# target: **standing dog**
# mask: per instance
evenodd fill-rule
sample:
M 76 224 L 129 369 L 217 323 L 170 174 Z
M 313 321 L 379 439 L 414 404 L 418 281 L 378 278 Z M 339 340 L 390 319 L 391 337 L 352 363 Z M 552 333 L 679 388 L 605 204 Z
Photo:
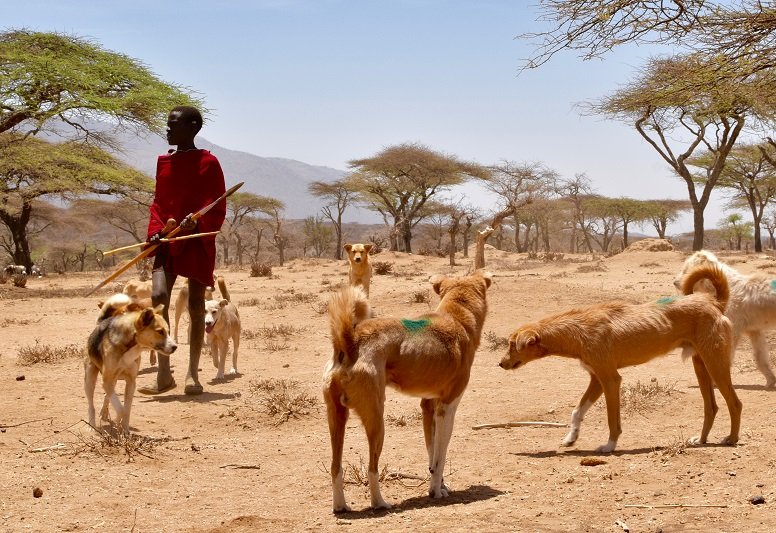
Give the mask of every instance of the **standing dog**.
M 241 323 L 237 308 L 231 301 L 223 276 L 219 276 L 217 281 L 222 300 L 212 299 L 205 301 L 205 329 L 207 341 L 210 348 L 214 366 L 218 369 L 215 379 L 220 380 L 224 378 L 225 363 L 230 337 L 233 342 L 232 367 L 229 372 L 230 376 L 238 374 L 237 361 L 241 330 Z
M 436 276 L 431 279 L 434 291 L 442 297 L 436 310 L 415 320 L 371 318 L 371 311 L 365 293 L 359 287 L 346 287 L 332 297 L 329 308 L 333 356 L 324 369 L 323 393 L 327 408 L 332 448 L 331 472 L 333 487 L 333 507 L 335 512 L 348 511 L 343 484 L 342 458 L 345 428 L 350 409 L 354 409 L 364 425 L 369 443 L 369 485 L 372 508 L 389 508 L 379 490 L 378 463 L 384 440 L 384 405 L 386 384 L 406 394 L 422 398 L 423 427 L 431 475 L 429 494 L 435 498 L 448 496 L 448 489 L 442 481 L 448 445 L 452 434 L 454 417 L 460 400 L 469 381 L 470 371 L 479 342 L 487 310 L 486 291 L 491 283 L 491 274 L 478 271 L 468 277 L 454 278 Z
M 371 244 L 344 244 L 343 249 L 348 253 L 349 267 L 349 282 L 351 286 L 358 286 L 362 287 L 367 297 L 369 296 L 369 288 L 371 276 L 371 266 L 369 262 L 369 253 L 374 245 Z
M 122 293 L 130 297 L 133 303 L 137 304 L 140 307 L 152 307 L 151 299 L 152 291 L 152 281 L 150 280 L 143 281 L 137 280 L 129 280 L 123 288 Z M 157 362 L 157 358 L 155 350 L 150 350 L 149 357 L 150 366 L 155 366 Z M 175 340 L 177 344 L 177 336 Z
M 700 436 L 690 439 L 691 444 L 705 443 L 718 409 L 714 394 L 715 384 L 726 401 L 731 419 L 731 432 L 722 442 L 731 445 L 738 441 L 742 405 L 733 388 L 730 375 L 730 349 L 732 345 L 732 328 L 729 321 L 723 314 L 729 295 L 727 282 L 722 271 L 711 265 L 689 271 L 682 286 L 685 296 L 662 299 L 648 304 L 606 303 L 572 310 L 544 318 L 534 323 L 520 327 L 510 336 L 508 353 L 501 359 L 500 366 L 505 369 L 513 369 L 530 361 L 550 355 L 557 355 L 577 359 L 590 374 L 590 383 L 572 414 L 570 430 L 562 444 L 569 447 L 577 440 L 581 423 L 587 411 L 603 393 L 606 401 L 610 440 L 595 451 L 607 453 L 614 450 L 621 432 L 620 409 L 620 368 L 641 364 L 678 347 L 685 348 L 683 356 L 691 355 L 704 405 L 704 420 Z M 694 284 L 703 278 L 712 283 L 716 291 L 716 296 L 705 293 L 692 294 Z
M 188 314 L 188 304 L 189 292 L 188 283 L 180 289 L 176 298 L 175 309 L 175 320 L 174 333 L 175 343 L 179 342 L 178 334 L 179 322 L 184 313 Z M 205 301 L 212 299 L 214 289 L 211 287 L 206 287 L 205 292 Z M 189 324 L 187 337 L 185 338 L 188 340 L 190 336 L 190 324 Z
M 673 282 L 677 288 L 681 287 L 688 272 L 695 267 L 703 265 L 714 265 L 721 269 L 727 279 L 730 289 L 730 299 L 724 314 L 730 319 L 733 329 L 733 356 L 742 334 L 748 335 L 752 345 L 754 359 L 757 367 L 766 378 L 766 387 L 773 388 L 776 384 L 776 376 L 770 366 L 768 348 L 764 331 L 776 328 L 776 280 L 760 274 L 745 275 L 722 262 L 710 252 L 702 250 L 694 253 L 686 260 L 681 271 Z
M 95 428 L 95 417 L 94 394 L 98 374 L 102 373 L 105 396 L 101 413 L 101 419 L 108 419 L 108 402 L 112 403 L 125 433 L 129 433 L 129 420 L 142 351 L 146 349 L 156 350 L 167 355 L 171 354 L 176 350 L 177 346 L 169 335 L 169 327 L 161 314 L 162 306 L 141 309 L 125 294 L 112 295 L 102 306 L 98 318 L 98 324 L 90 335 L 87 343 L 88 355 L 84 361 L 85 375 L 84 380 L 87 399 L 89 424 Z M 122 406 L 115 392 L 116 382 L 120 379 L 126 380 L 124 405 Z

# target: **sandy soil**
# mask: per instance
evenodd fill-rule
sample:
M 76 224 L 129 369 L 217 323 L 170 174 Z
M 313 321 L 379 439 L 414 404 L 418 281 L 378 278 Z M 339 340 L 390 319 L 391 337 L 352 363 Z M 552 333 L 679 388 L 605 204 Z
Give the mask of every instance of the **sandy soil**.
M 273 279 L 249 277 L 247 272 L 223 271 L 245 329 L 239 359 L 240 376 L 218 383 L 210 381 L 216 373 L 206 352 L 201 363 L 205 395 L 191 398 L 182 394 L 187 344 L 173 356 L 179 388 L 155 397 L 137 396 L 132 414 L 133 440 L 122 444 L 90 432 L 83 420 L 86 416 L 82 363 L 77 356 L 54 363 L 20 364 L 19 351 L 83 345 L 94 324 L 98 296 L 82 297 L 101 277 L 99 273 L 30 279 L 26 290 L 0 285 L 0 530 L 5 531 L 466 531 L 776 531 L 776 457 L 776 391 L 763 389 L 764 379 L 754 368 L 748 343 L 740 346 L 732 377 L 744 406 L 741 442 L 736 446 L 684 447 L 683 442 L 701 429 L 702 405 L 691 364 L 682 362 L 678 352 L 622 373 L 624 390 L 661 386 L 663 391 L 635 398 L 624 414 L 622 435 L 616 453 L 600 457 L 592 452 L 608 435 L 601 401 L 590 411 L 574 448 L 559 448 L 565 428 L 550 427 L 474 430 L 475 424 L 536 420 L 566 423 L 587 382 L 587 374 L 573 361 L 551 357 L 510 373 L 496 366 L 503 349 L 491 350 L 484 338 L 459 409 L 444 478 L 454 492 L 445 500 L 430 500 L 427 495 L 427 467 L 417 400 L 387 392 L 383 496 L 395 506 L 389 511 L 371 512 L 366 487 L 357 484 L 367 458 L 364 431 L 355 415 L 348 424 L 344 461 L 350 465 L 345 489 L 353 512 L 337 516 L 331 513 L 330 446 L 320 391 L 322 369 L 330 353 L 326 315 L 320 313 L 330 290 L 348 276 L 345 262 L 306 259 L 273 268 Z M 488 267 L 496 276 L 484 331 L 504 338 L 520 324 L 573 306 L 617 298 L 640 303 L 673 293 L 672 280 L 685 256 L 678 252 L 628 252 L 606 259 L 566 255 L 562 261 L 549 262 L 488 250 Z M 427 280 L 430 273 L 449 273 L 448 260 L 384 252 L 371 260 L 393 262 L 394 275 L 373 276 L 371 300 L 381 316 L 412 317 L 437 304 Z M 268 412 L 267 384 L 294 379 L 292 394 L 306 394 L 318 403 L 287 421 Z M 762 255 L 724 256 L 741 271 L 776 273 L 776 261 Z M 711 437 L 715 442 L 728 433 L 730 419 L 719 395 L 720 409 Z M 151 384 L 156 373 L 145 358 L 138 385 Z M 262 338 L 272 326 L 291 335 Z M 472 259 L 462 259 L 454 274 L 466 271 Z M 596 467 L 581 464 L 589 458 L 602 459 Z M 761 495 L 766 502 L 752 505 L 748 498 Z M 429 303 L 414 303 L 427 293 Z

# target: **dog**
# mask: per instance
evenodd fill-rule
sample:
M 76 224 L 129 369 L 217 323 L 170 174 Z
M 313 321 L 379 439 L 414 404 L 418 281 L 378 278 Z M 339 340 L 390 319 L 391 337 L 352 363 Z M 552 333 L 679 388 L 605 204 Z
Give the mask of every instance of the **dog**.
M 725 275 L 730 288 L 730 298 L 725 314 L 731 321 L 733 328 L 733 350 L 731 362 L 742 335 L 746 334 L 750 339 L 753 350 L 753 357 L 757 367 L 766 379 L 766 388 L 776 388 L 776 376 L 770 366 L 768 347 L 764 331 L 776 328 L 776 280 L 760 274 L 748 275 L 743 274 L 721 261 L 710 252 L 702 250 L 694 253 L 686 259 L 681 270 L 673 282 L 677 288 L 682 286 L 683 280 L 691 269 L 701 265 L 714 265 L 720 268 Z
M 179 326 L 179 322 L 184 313 L 188 314 L 188 307 L 189 289 L 187 284 L 180 289 L 176 298 L 175 309 L 175 322 L 174 333 L 175 343 L 179 342 L 178 332 Z M 214 287 L 206 287 L 205 292 L 205 300 L 209 300 L 213 298 Z M 189 324 L 187 337 L 185 338 L 188 340 L 190 336 L 190 324 Z
M 207 342 L 210 348 L 214 366 L 218 369 L 215 380 L 223 380 L 225 373 L 225 364 L 229 341 L 230 337 L 233 343 L 232 366 L 227 374 L 234 375 L 238 373 L 237 362 L 241 331 L 241 323 L 237 307 L 232 303 L 223 277 L 219 275 L 217 282 L 222 299 L 211 299 L 205 301 L 205 329 Z
M 384 423 L 383 414 L 386 386 L 391 386 L 408 395 L 420 397 L 425 440 L 431 475 L 429 495 L 435 498 L 445 497 L 450 493 L 443 480 L 444 467 L 456 409 L 467 386 L 487 311 L 486 292 L 491 283 L 491 273 L 477 271 L 470 276 L 459 278 L 435 276 L 430 279 L 434 291 L 442 297 L 436 310 L 413 320 L 374 318 L 365 293 L 361 287 L 345 287 L 330 299 L 329 314 L 334 355 L 324 368 L 323 387 L 332 446 L 331 470 L 334 512 L 350 511 L 344 496 L 342 460 L 345 429 L 350 409 L 354 409 L 364 425 L 369 445 L 369 465 L 368 478 L 372 508 L 390 508 L 379 490 L 378 463 L 384 441 Z
M 548 355 L 557 355 L 577 359 L 590 374 L 590 384 L 572 413 L 570 430 L 563 442 L 563 446 L 571 446 L 578 438 L 581 423 L 587 411 L 603 393 L 607 408 L 609 440 L 595 451 L 603 453 L 613 452 L 621 433 L 620 408 L 620 368 L 641 364 L 679 347 L 683 347 L 683 358 L 691 355 L 704 405 L 704 420 L 700 435 L 689 440 L 691 444 L 705 444 L 718 409 L 714 394 L 715 383 L 727 404 L 731 421 L 731 432 L 721 443 L 731 445 L 738 441 L 742 405 L 732 385 L 730 373 L 730 349 L 732 345 L 732 326 L 723 313 L 730 295 L 725 275 L 718 267 L 707 265 L 689 271 L 682 286 L 684 296 L 659 299 L 656 303 L 638 304 L 612 302 L 574 309 L 544 318 L 534 323 L 522 326 L 511 334 L 507 353 L 498 364 L 507 371 Z M 704 278 L 714 285 L 716 296 L 701 292 L 692 294 L 695 283 Z
M 84 361 L 84 384 L 87 398 L 89 424 L 96 429 L 95 416 L 94 395 L 98 374 L 102 374 L 105 396 L 101 413 L 101 420 L 108 419 L 108 402 L 113 404 L 124 433 L 129 433 L 129 420 L 142 351 L 146 349 L 156 350 L 169 356 L 176 350 L 177 346 L 170 336 L 168 326 L 162 315 L 163 306 L 141 308 L 126 294 L 117 294 L 112 296 L 102 305 L 98 318 L 98 324 L 89 336 L 87 343 L 87 356 Z M 116 381 L 120 379 L 126 380 L 123 407 L 115 391 Z
M 135 280 L 129 280 L 123 288 L 122 293 L 129 296 L 142 300 L 147 298 L 150 299 L 152 295 L 152 281 L 150 280 L 145 281 Z
M 369 260 L 369 252 L 373 249 L 373 244 L 344 244 L 343 249 L 348 253 L 349 267 L 349 282 L 351 286 L 358 286 L 362 287 L 367 297 L 369 296 L 369 289 L 372 269 Z
M 9 264 L 4 269 L 4 274 L 12 276 L 16 275 L 27 276 L 27 271 L 25 265 L 17 265 Z

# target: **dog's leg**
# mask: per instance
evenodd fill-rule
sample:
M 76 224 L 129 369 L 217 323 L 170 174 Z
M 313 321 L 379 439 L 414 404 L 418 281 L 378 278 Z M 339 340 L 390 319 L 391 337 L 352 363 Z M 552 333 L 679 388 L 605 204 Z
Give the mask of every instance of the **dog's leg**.
M 617 441 L 622 432 L 621 428 L 620 409 L 620 390 L 622 378 L 616 370 L 603 375 L 597 375 L 602 386 L 607 408 L 607 415 L 609 430 L 609 439 L 607 443 L 597 448 L 595 452 L 604 453 L 611 453 L 616 447 Z
M 330 433 L 332 456 L 331 468 L 333 499 L 333 509 L 335 513 L 342 512 L 347 512 L 351 510 L 346 501 L 344 491 L 344 476 L 342 466 L 342 459 L 346 424 L 350 410 L 340 402 L 341 390 L 331 383 L 324 390 L 324 398 L 327 406 L 328 422 Z
M 731 424 L 730 434 L 721 441 L 722 444 L 732 445 L 738 442 L 739 438 L 742 403 L 738 397 L 732 384 L 729 367 L 726 361 L 722 356 L 712 358 L 708 358 L 704 361 L 709 374 L 720 393 L 725 400 L 728 407 Z M 712 420 L 709 424 L 709 430 L 713 421 L 713 416 Z M 711 392 L 713 395 L 713 387 Z
M 125 434 L 129 435 L 130 431 L 129 426 L 130 415 L 136 386 L 136 377 L 127 377 L 126 380 L 124 395 L 124 407 L 121 422 L 122 420 L 122 428 Z
M 219 348 L 217 349 L 218 355 L 218 369 L 216 377 L 217 380 L 224 380 L 224 375 L 225 365 L 228 348 L 228 339 L 217 339 L 214 344 Z
M 150 365 L 152 366 L 156 366 L 157 360 L 156 352 L 155 350 L 151 350 L 149 356 Z
M 383 498 L 380 491 L 378 465 L 384 442 L 384 421 L 383 417 L 384 405 L 384 396 L 377 388 L 375 384 L 368 387 L 374 387 L 374 391 L 365 391 L 358 405 L 355 407 L 365 429 L 369 445 L 369 455 L 368 478 L 371 501 L 372 509 L 386 509 L 392 507 Z
M 427 450 L 429 463 L 429 471 L 432 467 L 433 455 L 433 446 L 435 425 L 434 424 L 434 412 L 436 400 L 423 398 L 420 405 L 422 413 L 425 443 Z
M 235 375 L 238 373 L 237 366 L 238 351 L 240 340 L 240 331 L 239 330 L 232 336 L 233 345 L 232 362 L 232 366 L 229 372 L 230 375 Z
M 581 398 L 577 406 L 572 413 L 571 422 L 571 429 L 565 437 L 561 446 L 570 446 L 574 444 L 578 438 L 581 424 L 589 408 L 596 402 L 603 392 L 601 385 L 595 375 L 590 373 L 590 382 L 587 389 Z
M 102 415 L 106 420 L 108 417 L 108 403 L 111 402 L 116 410 L 118 419 L 122 419 L 124 412 L 123 407 L 116 394 L 115 391 L 117 380 L 114 376 L 107 377 L 103 373 L 103 387 L 105 394 Z
M 84 386 L 88 404 L 88 420 L 91 427 L 96 429 L 96 416 L 94 402 L 94 394 L 99 371 L 97 367 L 92 364 L 87 360 L 85 363 L 85 369 Z
M 434 455 L 430 468 L 431 478 L 429 491 L 429 495 L 434 498 L 448 497 L 449 491 L 443 484 L 443 476 L 447 450 L 452 434 L 454 423 L 454 418 L 461 395 L 448 404 L 437 401 L 434 416 L 434 438 L 433 449 Z
M 747 333 L 750 338 L 753 350 L 754 359 L 757 367 L 766 379 L 766 387 L 773 388 L 776 384 L 776 377 L 770 367 L 769 358 L 768 347 L 765 336 L 761 331 L 751 331 Z
M 714 385 L 704 362 L 700 355 L 696 353 L 692 358 L 694 368 L 703 400 L 704 406 L 704 417 L 701 435 L 690 438 L 688 441 L 692 445 L 705 444 L 718 409 L 714 394 Z

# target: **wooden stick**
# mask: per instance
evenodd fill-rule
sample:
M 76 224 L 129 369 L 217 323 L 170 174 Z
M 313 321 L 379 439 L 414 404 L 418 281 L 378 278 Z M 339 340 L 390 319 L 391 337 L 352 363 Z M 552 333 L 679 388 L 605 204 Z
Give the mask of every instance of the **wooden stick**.
M 225 468 L 246 469 L 258 469 L 262 468 L 258 465 L 244 464 L 235 464 L 231 463 L 229 464 L 225 464 L 218 467 L 221 468 Z
M 729 506 L 726 504 L 657 504 L 653 505 L 639 504 L 628 504 L 623 506 L 626 508 L 645 508 L 649 509 L 658 508 L 726 508 Z
M 192 234 L 178 237 L 168 238 L 160 238 L 158 242 L 167 243 L 190 239 L 219 234 L 221 231 L 214 231 L 212 232 L 208 232 Z M 133 244 L 103 252 L 103 256 L 109 255 L 123 251 L 147 245 L 146 241 Z
M 32 423 L 49 420 L 53 420 L 53 417 L 46 417 L 48 418 L 44 418 L 27 421 L 15 424 L 9 424 L 11 425 L 4 424 L 0 424 L 0 428 L 9 428 L 21 426 L 27 424 Z
M 64 443 L 59 443 L 54 445 L 30 450 L 28 451 L 31 453 L 43 452 L 53 450 L 62 449 L 66 447 Z
M 483 429 L 504 428 L 528 426 L 536 426 L 559 427 L 567 427 L 569 424 L 552 422 L 534 421 L 519 421 L 515 422 L 499 423 L 487 424 L 483 424 L 472 426 L 472 429 L 476 430 Z

